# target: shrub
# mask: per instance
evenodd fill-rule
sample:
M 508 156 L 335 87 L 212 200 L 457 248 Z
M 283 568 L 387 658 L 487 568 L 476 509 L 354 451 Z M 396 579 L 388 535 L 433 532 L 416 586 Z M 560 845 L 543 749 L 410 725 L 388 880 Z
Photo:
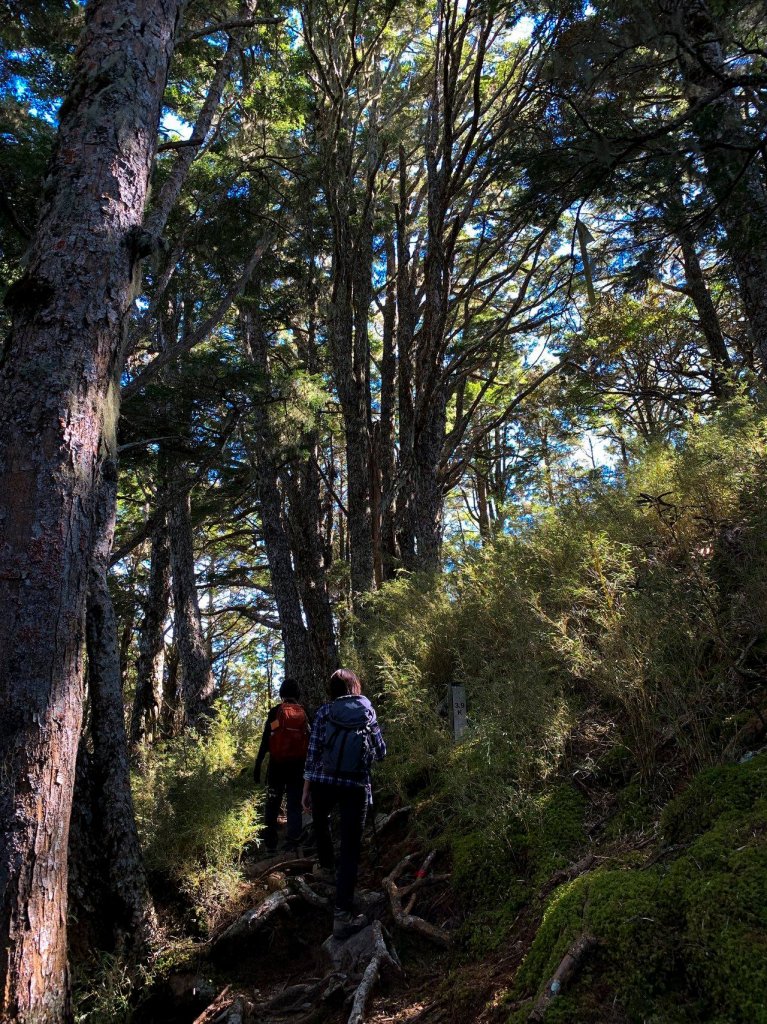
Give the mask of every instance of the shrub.
M 148 752 L 143 772 L 134 777 L 134 790 L 138 822 L 148 869 L 154 874 L 170 880 L 186 894 L 202 928 L 210 929 L 236 895 L 242 882 L 237 868 L 244 846 L 255 838 L 259 832 L 258 814 L 261 798 L 252 781 L 252 739 L 239 734 L 226 709 L 221 707 L 208 735 L 201 737 L 187 735 L 155 746 Z

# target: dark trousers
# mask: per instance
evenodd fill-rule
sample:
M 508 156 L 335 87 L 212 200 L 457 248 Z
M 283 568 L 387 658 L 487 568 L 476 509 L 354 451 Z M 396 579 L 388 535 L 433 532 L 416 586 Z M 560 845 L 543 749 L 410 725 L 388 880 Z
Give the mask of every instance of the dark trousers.
M 278 842 L 277 821 L 284 796 L 287 806 L 286 845 L 298 845 L 301 836 L 303 825 L 301 804 L 303 785 L 303 762 L 299 764 L 283 763 L 270 763 L 267 775 L 267 789 L 264 816 L 265 826 L 264 842 L 267 849 L 276 849 Z
M 336 878 L 336 907 L 347 912 L 353 910 L 353 899 L 359 864 L 362 837 L 367 811 L 367 790 L 363 787 L 351 787 L 315 782 L 311 782 L 312 813 L 318 860 L 322 867 L 332 869 L 335 861 L 330 822 L 330 816 L 334 807 L 338 805 L 340 818 L 340 850 Z

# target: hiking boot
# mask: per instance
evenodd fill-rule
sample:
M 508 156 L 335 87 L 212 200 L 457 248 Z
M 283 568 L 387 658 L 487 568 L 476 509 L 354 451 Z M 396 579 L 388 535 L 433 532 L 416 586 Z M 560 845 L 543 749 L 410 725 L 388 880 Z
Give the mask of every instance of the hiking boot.
M 352 911 L 346 911 L 335 909 L 334 913 L 333 928 L 333 937 L 340 940 L 347 939 L 368 925 L 368 921 L 364 914 L 354 915 Z
M 334 869 L 324 867 L 318 863 L 315 863 L 312 868 L 312 875 L 315 880 L 329 884 L 335 884 L 336 879 Z

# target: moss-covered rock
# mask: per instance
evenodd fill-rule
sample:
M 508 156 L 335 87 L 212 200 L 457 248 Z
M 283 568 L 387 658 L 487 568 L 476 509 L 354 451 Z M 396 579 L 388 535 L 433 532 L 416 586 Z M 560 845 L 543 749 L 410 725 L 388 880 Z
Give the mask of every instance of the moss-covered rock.
M 664 813 L 666 836 L 694 838 L 673 860 L 662 860 L 642 870 L 602 869 L 559 888 L 550 900 L 535 940 L 516 977 L 514 995 L 533 997 L 550 978 L 571 943 L 584 931 L 593 934 L 599 942 L 599 949 L 577 977 L 570 992 L 554 1004 L 546 1020 L 572 1024 L 608 1019 L 595 1014 L 593 990 L 607 988 L 610 1004 L 620 1005 L 627 1021 L 685 1024 L 703 1021 L 713 1024 L 767 1024 L 767 791 L 764 786 L 767 757 L 761 756 L 746 764 L 704 771 Z

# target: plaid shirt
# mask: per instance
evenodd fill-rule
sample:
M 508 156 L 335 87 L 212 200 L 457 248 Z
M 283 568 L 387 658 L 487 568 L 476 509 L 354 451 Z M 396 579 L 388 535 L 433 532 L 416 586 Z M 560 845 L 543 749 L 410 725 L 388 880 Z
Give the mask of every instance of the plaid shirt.
M 319 708 L 314 719 L 309 742 L 304 774 L 305 780 L 327 784 L 354 787 L 362 785 L 367 789 L 369 800 L 372 792 L 369 769 L 365 781 L 361 782 L 338 777 L 324 767 L 322 761 L 326 732 L 326 727 L 332 703 L 326 703 Z M 371 725 L 371 734 L 374 748 L 373 755 L 374 761 L 382 761 L 386 754 L 386 746 L 374 711 Z

